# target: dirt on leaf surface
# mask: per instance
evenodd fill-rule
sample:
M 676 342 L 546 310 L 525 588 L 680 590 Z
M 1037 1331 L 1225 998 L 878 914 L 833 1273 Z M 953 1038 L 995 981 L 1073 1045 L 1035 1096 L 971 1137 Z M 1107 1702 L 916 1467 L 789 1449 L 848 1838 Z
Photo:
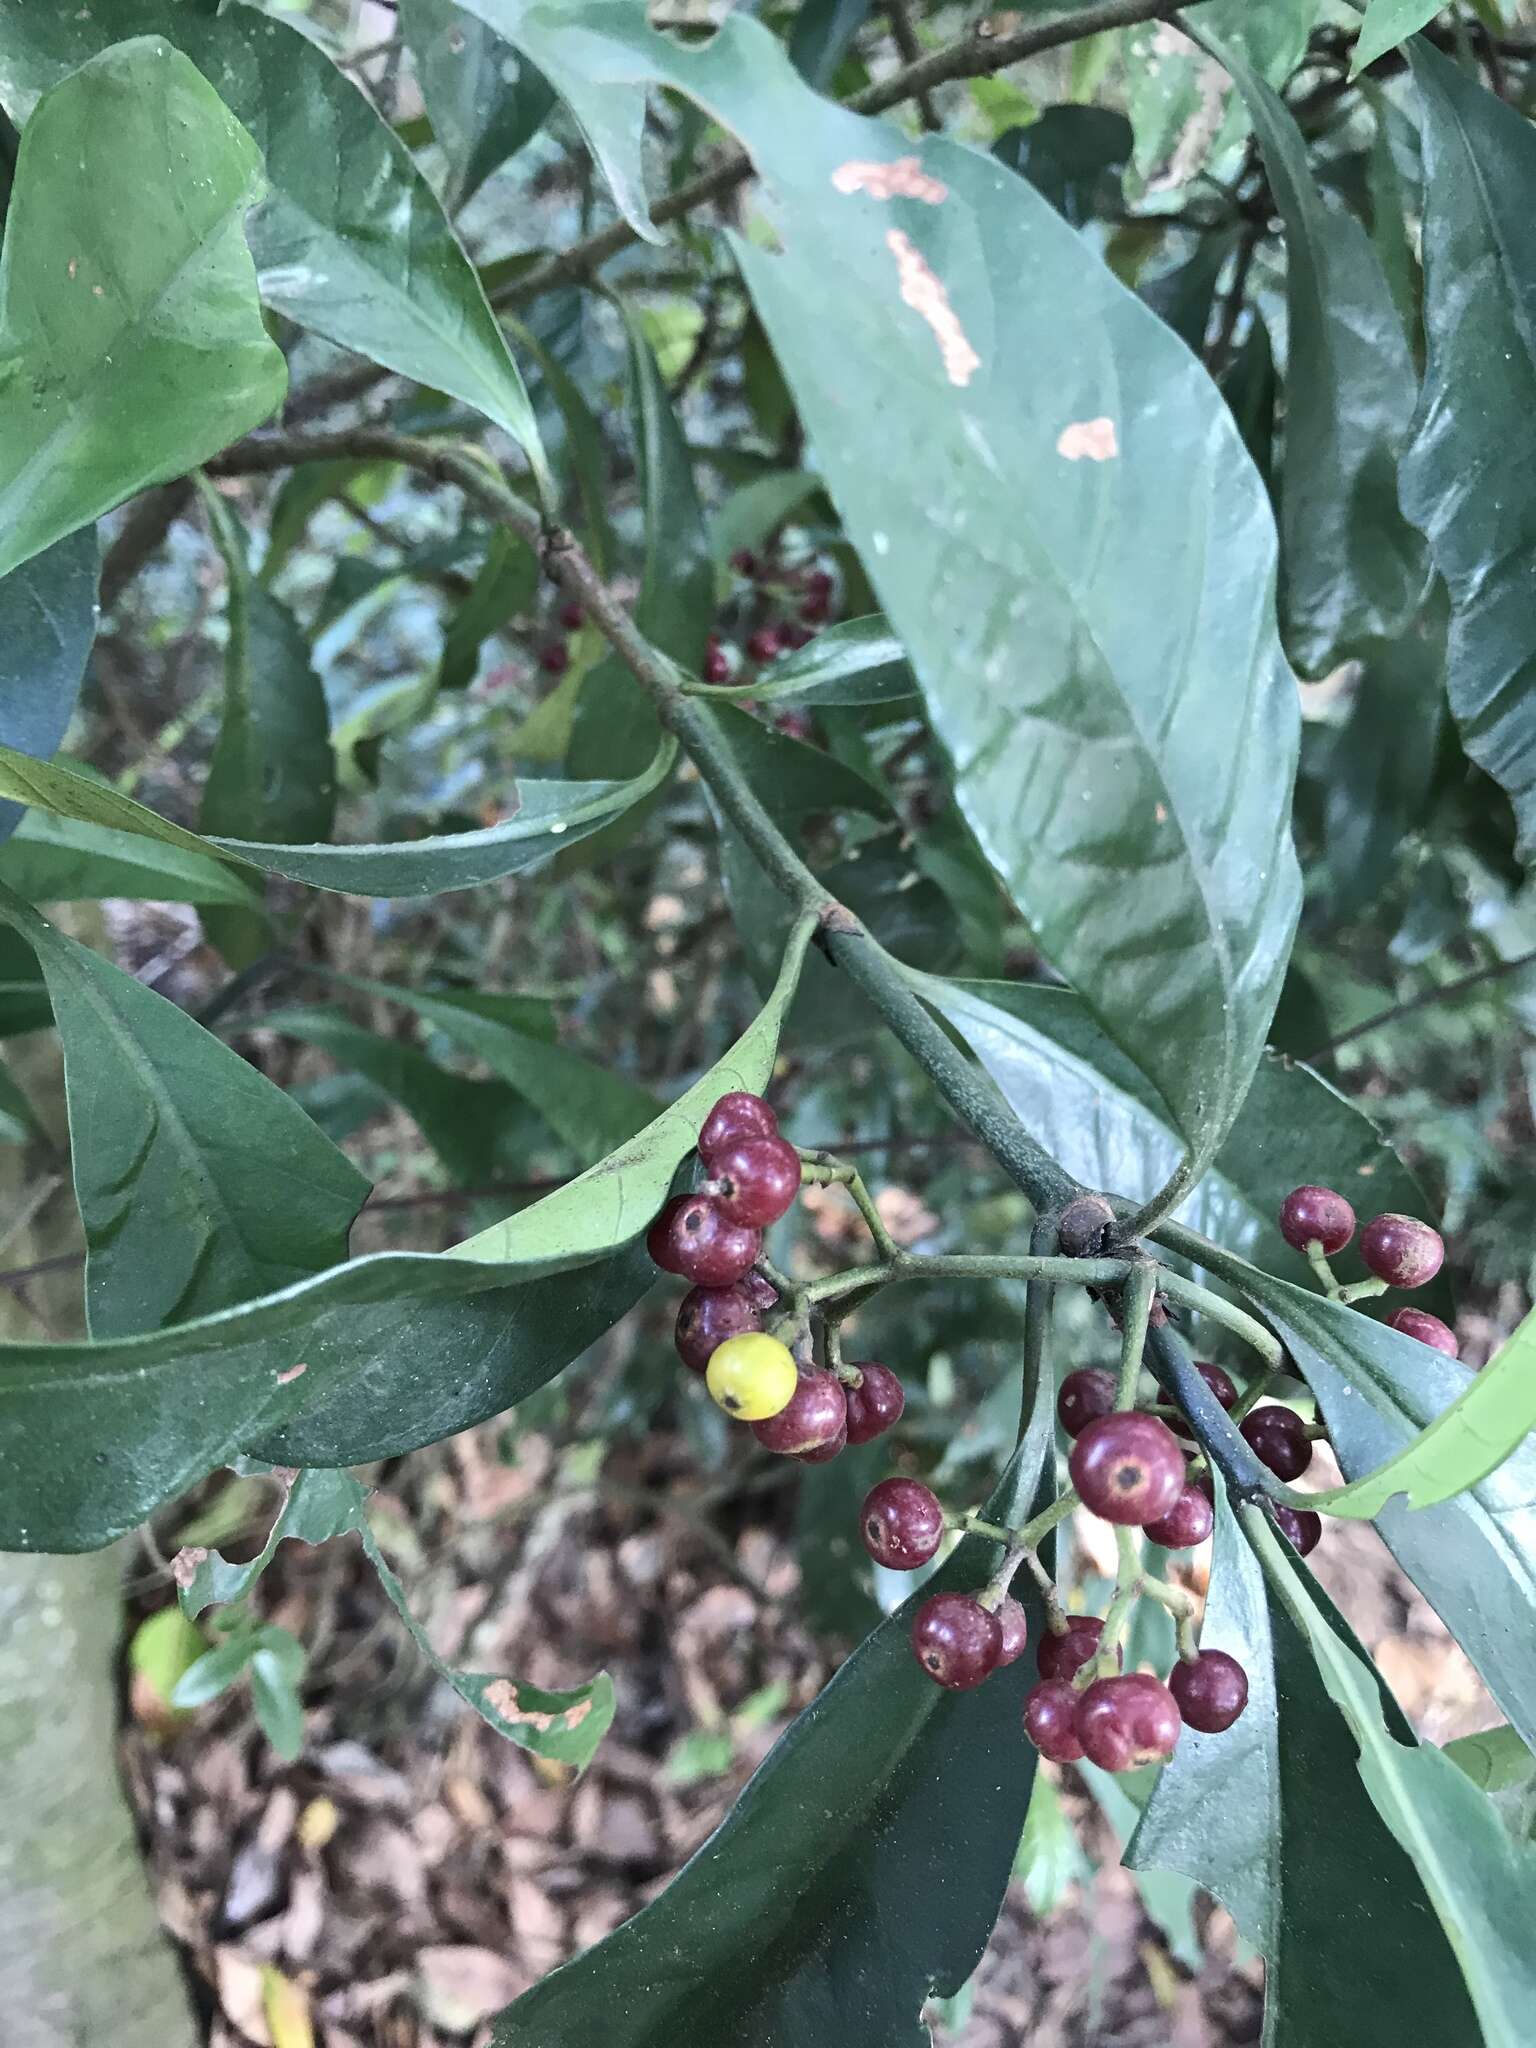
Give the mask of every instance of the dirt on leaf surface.
M 826 1683 L 836 1658 L 797 1621 L 798 1574 L 784 1489 L 712 1506 L 682 1446 L 660 1434 L 611 1450 L 594 1485 L 539 1436 L 523 1436 L 509 1465 L 486 1427 L 376 1474 L 375 1521 L 440 1655 L 560 1688 L 607 1668 L 618 1691 L 615 1726 L 581 1781 L 496 1737 L 435 1679 L 404 1636 L 353 1538 L 316 1550 L 285 1543 L 256 1596 L 262 1618 L 288 1626 L 310 1649 L 304 1751 L 285 1764 L 257 1732 L 244 1690 L 175 1725 L 140 1698 L 124 1736 L 126 1774 L 148 1842 L 164 1921 L 183 1946 L 217 2048 L 298 2048 L 304 2018 L 322 2048 L 417 2048 L 489 2040 L 489 2015 L 651 1900 L 717 1823 L 783 1726 Z M 1176 1959 L 1133 1879 L 1116 1866 L 1108 1824 L 1070 1771 L 1061 1796 L 1100 1870 L 1076 1875 L 1044 1918 L 1015 1883 L 986 1957 L 960 2002 L 929 2017 L 944 2048 L 1223 2048 L 1260 2039 L 1260 1971 L 1219 1906 L 1199 1898 Z M 1332 1527 L 1317 1561 L 1418 1725 L 1438 1740 L 1498 1719 L 1465 1661 L 1368 1529 Z M 133 1590 L 139 1613 L 166 1603 L 169 1579 L 146 1562 Z

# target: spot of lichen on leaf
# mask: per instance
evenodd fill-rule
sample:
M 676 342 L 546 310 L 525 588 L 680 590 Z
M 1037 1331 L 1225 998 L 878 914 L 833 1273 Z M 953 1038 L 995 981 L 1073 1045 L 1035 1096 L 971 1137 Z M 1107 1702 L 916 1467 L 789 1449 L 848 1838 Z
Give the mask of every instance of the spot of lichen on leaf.
M 918 157 L 910 155 L 888 162 L 850 160 L 832 173 L 832 183 L 839 192 L 848 195 L 862 191 L 879 200 L 905 197 L 936 206 L 948 197 L 948 188 L 943 182 L 924 172 Z
M 946 289 L 907 235 L 893 228 L 885 238 L 897 262 L 902 300 L 926 321 L 937 337 L 947 377 L 952 384 L 964 387 L 981 363 L 950 303 Z
M 1056 451 L 1066 460 L 1077 461 L 1085 458 L 1099 463 L 1115 458 L 1119 452 L 1115 422 L 1107 417 L 1101 416 L 1085 421 L 1073 422 L 1063 429 L 1056 442 Z

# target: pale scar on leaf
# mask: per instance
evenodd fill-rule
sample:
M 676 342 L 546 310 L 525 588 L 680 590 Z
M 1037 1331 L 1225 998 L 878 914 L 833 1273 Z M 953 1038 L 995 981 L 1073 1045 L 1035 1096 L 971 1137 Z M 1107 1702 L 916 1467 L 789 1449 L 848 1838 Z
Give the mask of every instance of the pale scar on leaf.
M 946 289 L 909 238 L 901 230 L 888 231 L 886 241 L 896 259 L 902 299 L 929 324 L 938 341 L 945 370 L 951 384 L 964 387 L 981 363 L 950 303 Z
M 937 206 L 949 195 L 945 183 L 924 172 L 917 156 L 906 156 L 890 162 L 848 161 L 831 174 L 835 189 L 846 195 L 862 191 L 877 199 L 909 198 Z
M 500 1679 L 487 1686 L 484 1693 L 485 1703 L 510 1725 L 529 1726 L 541 1734 L 562 1725 L 567 1732 L 574 1731 L 590 1714 L 592 1707 L 591 1699 L 578 1702 L 558 1714 L 520 1708 L 517 1686 L 509 1680 Z
M 1056 442 L 1056 450 L 1065 460 L 1076 461 L 1086 458 L 1099 463 L 1115 458 L 1119 452 L 1115 422 L 1107 417 L 1101 416 L 1085 421 L 1073 422 L 1063 429 Z

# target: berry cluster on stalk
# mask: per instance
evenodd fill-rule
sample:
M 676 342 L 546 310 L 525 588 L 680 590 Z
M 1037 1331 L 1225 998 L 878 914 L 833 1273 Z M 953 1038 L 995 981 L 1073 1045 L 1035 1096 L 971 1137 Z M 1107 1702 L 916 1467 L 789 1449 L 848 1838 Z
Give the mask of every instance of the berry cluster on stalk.
M 738 549 L 729 562 L 735 579 L 726 612 L 709 638 L 700 674 L 707 684 L 739 687 L 767 674 L 780 658 L 805 646 L 838 615 L 837 585 L 832 573 L 813 559 L 793 559 L 777 544 L 758 550 Z M 788 707 L 774 715 L 773 724 L 794 738 L 810 739 L 814 727 L 807 711 Z

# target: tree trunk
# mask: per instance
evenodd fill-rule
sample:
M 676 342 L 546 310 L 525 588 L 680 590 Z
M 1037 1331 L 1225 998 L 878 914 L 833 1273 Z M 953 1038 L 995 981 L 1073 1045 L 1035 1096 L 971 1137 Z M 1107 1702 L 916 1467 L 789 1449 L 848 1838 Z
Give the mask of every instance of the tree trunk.
M 181 1973 L 159 1923 L 115 1761 L 117 1702 L 114 1661 L 122 1626 L 119 1551 L 73 1557 L 0 1554 L 0 2035 L 7 2048 L 194 2048 L 198 2038 Z M 59 1149 L 0 1147 L 0 1241 L 6 1266 L 30 1263 L 79 1242 Z M 11 1340 L 67 1335 L 80 1326 L 80 1279 L 77 1271 L 29 1283 L 31 1309 L 0 1288 L 0 1337 Z M 62 1097 L 56 1042 L 51 1035 L 11 1042 L 9 1066 L 56 1142 L 63 1138 Z

